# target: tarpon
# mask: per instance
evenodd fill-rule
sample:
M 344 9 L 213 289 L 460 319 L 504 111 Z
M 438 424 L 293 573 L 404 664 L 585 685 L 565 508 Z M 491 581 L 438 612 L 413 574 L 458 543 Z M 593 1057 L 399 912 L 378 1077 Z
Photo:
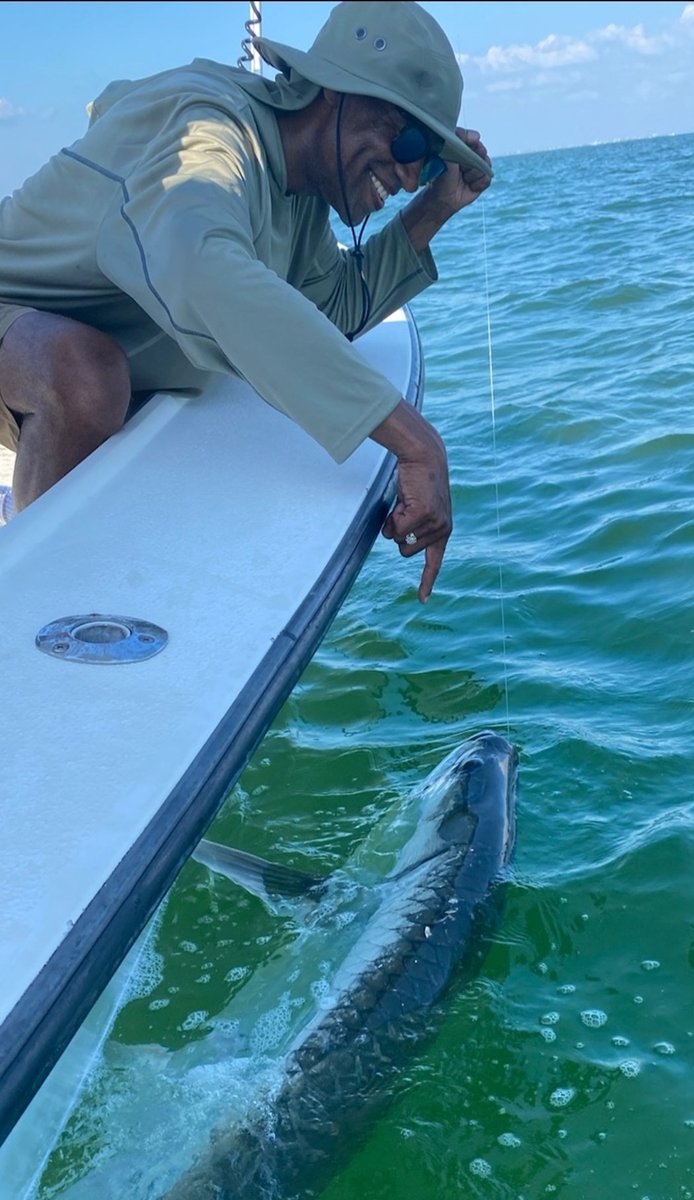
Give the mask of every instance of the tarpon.
M 272 912 L 285 915 L 266 960 L 249 971 L 240 939 L 228 939 L 229 979 L 237 984 L 225 1008 L 213 1017 L 204 1011 L 204 988 L 200 991 L 199 1035 L 177 1050 L 124 1044 L 118 1036 L 109 1040 L 73 1112 L 69 1140 L 48 1164 L 48 1177 L 62 1176 L 61 1200 L 287 1200 L 317 1196 L 343 1159 L 353 1153 L 392 1096 L 400 1069 L 435 1029 L 441 995 L 450 981 L 467 979 L 478 969 L 500 914 L 500 887 L 514 842 L 517 757 L 508 741 L 486 731 L 468 739 L 407 796 L 395 800 L 344 866 L 326 877 L 300 872 L 204 840 L 195 852 L 198 860 L 261 896 Z
M 302 896 L 304 925 L 295 945 L 299 956 L 312 940 L 319 940 L 320 978 L 312 981 L 313 1009 L 306 1014 L 306 976 L 295 970 L 283 996 L 282 1034 L 260 1040 L 261 1049 L 271 1047 L 280 1066 L 243 1123 L 219 1129 L 195 1163 L 165 1194 L 166 1200 L 280 1200 L 317 1195 L 343 1157 L 367 1129 L 381 1100 L 392 1090 L 392 1078 L 432 1023 L 432 1008 L 453 976 L 467 978 L 478 968 L 499 914 L 498 885 L 508 864 L 514 840 L 517 756 L 512 746 L 500 735 L 485 731 L 467 740 L 446 759 L 404 805 L 397 805 L 351 866 L 326 878 L 296 872 L 209 842 L 201 843 L 194 857 L 273 903 Z M 241 992 L 254 1012 L 259 1012 L 267 981 L 267 968 Z M 384 860 L 389 861 L 387 873 L 377 870 Z

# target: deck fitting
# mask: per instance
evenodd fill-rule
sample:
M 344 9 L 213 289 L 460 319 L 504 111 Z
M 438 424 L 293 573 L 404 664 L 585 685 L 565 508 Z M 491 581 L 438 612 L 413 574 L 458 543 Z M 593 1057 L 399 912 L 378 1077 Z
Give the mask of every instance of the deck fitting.
M 35 642 L 39 650 L 55 658 L 75 662 L 110 665 L 143 661 L 159 653 L 168 643 L 168 634 L 164 629 L 150 622 L 137 618 L 91 613 L 60 618 L 42 627 L 36 636 Z

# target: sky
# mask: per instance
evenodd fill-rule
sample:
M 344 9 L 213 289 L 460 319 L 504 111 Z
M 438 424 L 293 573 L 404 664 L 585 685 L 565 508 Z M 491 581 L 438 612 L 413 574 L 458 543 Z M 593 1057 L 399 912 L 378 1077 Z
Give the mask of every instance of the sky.
M 465 86 L 461 124 L 480 130 L 492 157 L 583 144 L 694 131 L 694 3 L 667 2 L 506 2 L 458 0 L 423 4 L 443 27 L 460 60 Z M 85 107 L 113 78 L 139 78 L 202 56 L 236 64 L 249 6 L 239 2 L 139 2 L 59 2 L 1 2 L 2 42 L 0 49 L 0 196 L 16 188 L 54 152 L 79 137 L 86 126 Z M 262 5 L 265 36 L 306 49 L 330 12 L 332 3 L 268 0 Z

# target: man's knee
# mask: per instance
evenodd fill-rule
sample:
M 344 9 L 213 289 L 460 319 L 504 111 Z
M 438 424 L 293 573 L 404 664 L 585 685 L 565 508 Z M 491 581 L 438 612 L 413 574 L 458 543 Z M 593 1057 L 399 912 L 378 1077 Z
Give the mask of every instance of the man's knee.
M 75 424 L 105 438 L 122 427 L 130 397 L 130 382 L 127 358 L 118 344 L 108 335 L 87 325 L 65 318 L 34 312 L 21 317 L 8 331 L 0 349 L 0 393 L 9 408 L 22 416 L 37 415 L 59 424 Z
M 69 328 L 65 328 L 51 338 L 49 363 L 51 399 L 68 420 L 77 422 L 100 431 L 105 437 L 117 431 L 123 425 L 130 398 L 130 378 L 127 358 L 118 343 L 107 334 L 87 326 L 71 322 Z

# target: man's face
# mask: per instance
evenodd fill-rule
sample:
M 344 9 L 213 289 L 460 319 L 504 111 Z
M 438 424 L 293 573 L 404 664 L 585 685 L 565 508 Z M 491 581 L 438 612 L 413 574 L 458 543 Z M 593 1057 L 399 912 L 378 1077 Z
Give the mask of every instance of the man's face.
M 345 223 L 359 224 L 370 214 L 382 208 L 388 197 L 403 189 L 413 192 L 417 189 L 424 159 L 405 164 L 396 162 L 391 151 L 391 143 L 407 124 L 406 118 L 396 106 L 386 101 L 351 94 L 344 96 L 340 112 L 337 98 L 335 131 L 339 112 L 340 132 L 340 156 L 349 213 L 346 209 L 337 166 L 337 135 L 331 150 L 328 138 L 324 145 L 324 176 L 321 192 Z

